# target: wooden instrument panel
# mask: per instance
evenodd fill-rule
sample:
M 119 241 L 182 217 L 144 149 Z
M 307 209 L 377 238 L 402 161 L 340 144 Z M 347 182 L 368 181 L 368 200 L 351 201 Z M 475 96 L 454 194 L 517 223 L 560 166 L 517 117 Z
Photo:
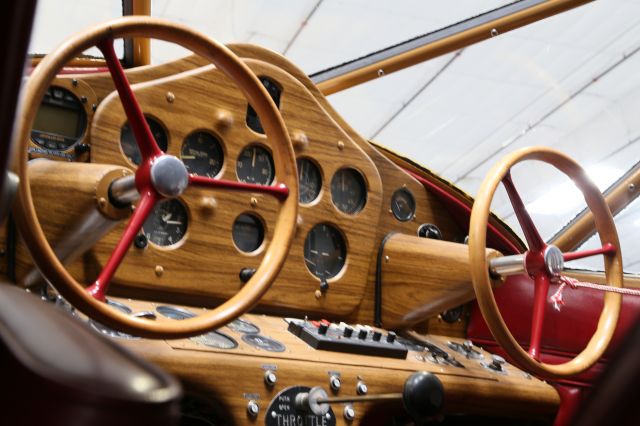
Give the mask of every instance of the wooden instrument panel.
M 415 235 L 419 225 L 425 223 L 437 224 L 446 239 L 459 239 L 459 231 L 437 201 L 417 181 L 393 164 L 353 131 L 345 131 L 306 85 L 278 66 L 256 59 L 245 59 L 256 75 L 275 81 L 281 90 L 280 109 L 293 141 L 298 158 L 309 159 L 319 168 L 322 180 L 319 197 L 311 203 L 301 204 L 296 235 L 287 261 L 278 278 L 260 304 L 264 309 L 291 312 L 318 313 L 373 322 L 373 291 L 379 243 L 390 231 Z M 189 225 L 185 237 L 178 243 L 165 248 L 150 243 L 145 249 L 131 248 L 116 276 L 120 291 L 193 303 L 214 304 L 233 295 L 243 284 L 239 277 L 240 269 L 259 266 L 277 214 L 277 202 L 267 195 L 191 189 L 179 198 L 187 212 Z M 265 136 L 250 129 L 246 123 L 247 101 L 229 79 L 212 66 L 193 67 L 201 64 L 194 57 L 159 67 L 146 67 L 147 75 L 153 79 L 145 82 L 141 68 L 130 72 L 132 81 L 142 81 L 132 86 L 145 114 L 157 121 L 166 132 L 168 144 L 167 153 L 179 156 L 185 137 L 196 131 L 205 131 L 215 136 L 221 143 L 224 160 L 218 177 L 238 181 L 236 169 L 240 152 L 248 146 L 258 145 L 270 151 L 270 143 Z M 121 130 L 127 121 L 115 91 L 108 94 L 109 75 L 97 75 L 60 76 L 67 88 L 93 86 L 99 103 L 91 119 L 87 140 L 90 145 L 90 162 L 136 169 L 120 147 Z M 311 273 L 305 264 L 304 245 L 310 230 L 317 224 L 328 224 L 335 227 L 344 239 L 346 247 L 346 264 L 337 275 L 327 280 L 330 289 L 319 292 L 321 279 Z M 366 201 L 361 210 L 353 214 L 344 213 L 336 207 L 331 195 L 331 181 L 336 172 L 346 168 L 357 170 L 363 176 L 366 188 Z M 123 230 L 124 222 L 99 242 L 88 254 L 70 267 L 77 279 L 91 282 L 105 263 Z M 235 245 L 231 235 L 234 221 L 242 213 L 256 215 L 264 225 L 265 243 L 251 253 L 242 252 Z M 391 195 L 400 188 L 411 193 L 415 201 L 415 213 L 406 221 L 397 220 L 391 210 Z M 39 216 L 46 232 L 53 237 L 62 222 L 81 216 L 83 212 L 73 210 L 78 204 L 63 195 L 57 199 L 65 209 L 64 221 L 47 214 Z M 27 256 L 19 256 L 18 277 L 24 276 L 30 268 Z
M 461 344 L 463 340 L 434 335 L 427 335 L 419 337 L 451 353 L 464 367 L 435 364 L 425 358 L 425 352 L 410 350 L 405 359 L 399 359 L 332 352 L 314 349 L 288 331 L 284 318 L 262 315 L 249 314 L 241 317 L 260 328 L 259 335 L 278 341 L 286 348 L 281 352 L 272 352 L 249 345 L 243 339 L 244 334 L 227 326 L 217 330 L 236 341 L 238 345 L 235 349 L 218 349 L 209 347 L 190 339 L 160 341 L 116 339 L 122 344 L 180 376 L 188 391 L 193 390 L 219 405 L 233 418 L 236 424 L 263 424 L 270 401 L 282 390 L 291 386 L 320 386 L 333 396 L 355 396 L 357 383 L 362 382 L 368 386 L 368 395 L 399 392 L 408 376 L 415 371 L 433 372 L 442 382 L 445 389 L 444 413 L 457 413 L 487 415 L 498 412 L 504 417 L 548 419 L 554 415 L 559 401 L 556 391 L 549 385 L 508 364 L 504 365 L 506 373 L 496 373 L 481 366 L 479 362 L 489 362 L 491 355 L 480 348 L 474 347 L 483 359 L 468 359 L 448 347 L 449 342 Z M 332 404 L 337 424 L 367 424 L 367 416 L 380 403 L 371 401 L 366 403 L 353 403 L 357 418 L 348 423 L 343 416 L 344 404 Z M 156 312 L 157 303 L 119 299 L 135 312 Z M 256 401 L 261 411 L 254 418 L 246 412 L 249 401 Z M 341 385 L 339 391 L 330 391 L 329 379 L 333 376 L 340 377 Z M 278 380 L 272 385 L 265 383 L 266 370 L 274 372 Z M 157 321 L 172 321 L 158 314 Z M 402 407 L 398 405 L 391 409 L 401 414 Z M 190 312 L 199 313 L 204 310 L 189 307 Z

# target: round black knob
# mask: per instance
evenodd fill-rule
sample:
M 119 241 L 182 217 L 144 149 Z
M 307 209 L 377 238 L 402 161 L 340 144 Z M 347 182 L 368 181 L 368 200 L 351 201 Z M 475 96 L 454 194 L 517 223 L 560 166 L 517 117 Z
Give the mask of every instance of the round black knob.
M 403 404 L 405 409 L 414 420 L 418 422 L 424 421 L 438 414 L 442 407 L 444 400 L 444 387 L 438 377 L 431 373 L 425 372 L 416 372 L 409 377 L 404 384 L 403 393 Z
M 246 267 L 241 269 L 239 273 L 239 277 L 241 281 L 243 284 L 248 282 L 255 273 L 257 269 L 251 268 L 246 268 Z
M 135 238 L 134 239 L 134 244 L 136 248 L 143 249 L 147 246 L 148 242 L 146 236 L 143 234 L 137 234 Z
M 425 238 L 436 239 L 440 240 L 443 238 L 440 229 L 434 224 L 427 223 L 420 225 L 417 232 L 419 237 Z

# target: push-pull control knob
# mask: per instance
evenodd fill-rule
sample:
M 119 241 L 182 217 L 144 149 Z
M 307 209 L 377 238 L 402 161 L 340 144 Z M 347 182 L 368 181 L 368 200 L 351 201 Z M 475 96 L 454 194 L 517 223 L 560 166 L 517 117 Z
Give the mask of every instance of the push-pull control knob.
M 503 365 L 506 363 L 506 360 L 502 357 L 498 355 L 493 354 L 492 357 L 492 361 L 490 365 L 488 367 L 497 371 L 504 371 Z
M 444 387 L 438 377 L 431 373 L 425 372 L 419 372 L 411 375 L 406 381 L 404 385 L 402 396 L 403 405 L 412 418 L 418 422 L 422 422 L 438 414 L 442 407 L 444 400 Z

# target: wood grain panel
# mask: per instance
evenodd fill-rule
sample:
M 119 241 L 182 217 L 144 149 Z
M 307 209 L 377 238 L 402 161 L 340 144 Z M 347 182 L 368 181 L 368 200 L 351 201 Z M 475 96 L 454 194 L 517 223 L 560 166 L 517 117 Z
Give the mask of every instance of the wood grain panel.
M 258 75 L 267 75 L 282 86 L 281 111 L 291 134 L 304 136 L 307 143 L 297 145 L 297 152 L 302 156 L 313 158 L 320 167 L 324 178 L 320 200 L 309 206 L 301 205 L 298 231 L 288 260 L 278 279 L 263 301 L 267 306 L 278 308 L 297 309 L 343 316 L 354 310 L 362 297 L 367 274 L 374 251 L 374 242 L 370 236 L 370 230 L 375 229 L 381 207 L 381 181 L 375 166 L 361 149 L 324 112 L 315 100 L 301 84 L 276 67 L 255 61 L 247 61 Z M 261 259 L 261 251 L 248 255 L 238 252 L 231 240 L 232 223 L 238 215 L 248 211 L 258 214 L 265 221 L 267 241 L 272 237 L 270 233 L 277 213 L 277 202 L 263 195 L 189 189 L 181 198 L 189 210 L 191 226 L 184 241 L 176 248 L 159 248 L 151 245 L 145 250 L 131 249 L 116 278 L 120 284 L 140 288 L 204 296 L 213 301 L 229 297 L 242 285 L 237 275 L 242 267 L 255 267 Z M 254 132 L 245 125 L 247 102 L 229 80 L 213 67 L 207 67 L 176 76 L 132 86 L 145 112 L 160 121 L 167 130 L 169 143 L 168 153 L 179 156 L 181 143 L 187 135 L 196 130 L 209 130 L 221 139 L 226 156 L 220 178 L 236 180 L 235 165 L 241 150 L 249 144 L 258 143 L 268 148 L 270 142 L 262 135 Z M 349 251 L 345 270 L 329 282 L 331 288 L 318 299 L 315 295 L 320 280 L 307 270 L 303 257 L 303 243 L 308 232 L 316 223 L 330 223 L 338 226 L 345 237 Z M 93 140 L 92 161 L 134 167 L 124 156 L 118 144 L 121 128 L 126 120 L 118 98 L 111 93 L 97 109 L 91 132 Z M 347 215 L 337 210 L 331 202 L 329 183 L 331 177 L 339 168 L 356 167 L 365 177 L 369 191 L 365 208 L 356 215 Z M 116 230 L 94 249 L 93 256 L 97 265 L 104 263 L 120 232 Z M 159 264 L 165 272 L 159 278 L 155 272 Z M 212 196 L 217 208 L 211 209 L 207 201 Z M 166 101 L 169 91 L 172 95 L 172 102 Z M 257 199 L 257 205 L 251 205 L 251 198 Z
M 386 240 L 383 251 L 383 258 L 381 266 L 382 308 L 382 324 L 390 329 L 406 328 L 435 316 L 442 311 L 453 308 L 474 299 L 474 294 L 469 267 L 468 247 L 463 244 L 398 234 L 394 234 Z M 495 250 L 487 250 L 487 256 L 499 256 Z
M 142 340 L 120 341 L 126 346 L 180 377 L 188 389 L 196 389 L 197 393 L 223 405 L 238 424 L 262 424 L 270 400 L 279 392 L 289 386 L 321 386 L 328 391 L 329 377 L 336 373 L 340 375 L 343 387 L 336 394 L 340 396 L 354 395 L 357 382 L 361 380 L 367 384 L 370 395 L 401 391 L 406 378 L 415 371 L 429 371 L 437 375 L 445 386 L 445 413 L 492 414 L 499 412 L 501 416 L 527 418 L 550 418 L 556 411 L 559 401 L 556 391 L 546 383 L 526 375 L 512 365 L 506 365 L 507 375 L 492 373 L 480 366 L 479 361 L 456 356 L 465 368 L 437 365 L 417 359 L 417 352 L 409 352 L 407 359 L 403 360 L 319 351 L 312 348 L 286 330 L 287 325 L 282 318 L 260 315 L 244 315 L 244 319 L 251 321 L 261 329 L 261 334 L 278 340 L 288 348 L 282 353 L 267 352 L 250 347 L 241 340 L 242 334 L 225 327 L 219 330 L 238 341 L 239 345 L 235 350 L 218 350 L 184 339 L 161 342 Z M 256 398 L 261 408 L 260 414 L 255 421 L 246 415 L 247 400 Z M 354 404 L 357 415 L 355 424 L 359 424 L 368 412 L 376 407 L 376 403 Z M 158 304 L 126 300 L 120 300 L 132 307 L 134 311 L 153 310 Z M 444 349 L 451 339 L 433 335 L 421 336 Z M 264 384 L 264 374 L 267 369 L 275 370 L 277 381 L 273 388 Z M 341 404 L 333 407 L 339 425 L 345 424 Z M 489 354 L 476 347 L 487 359 Z M 157 321 L 171 321 L 160 316 Z M 199 313 L 200 309 L 188 308 Z

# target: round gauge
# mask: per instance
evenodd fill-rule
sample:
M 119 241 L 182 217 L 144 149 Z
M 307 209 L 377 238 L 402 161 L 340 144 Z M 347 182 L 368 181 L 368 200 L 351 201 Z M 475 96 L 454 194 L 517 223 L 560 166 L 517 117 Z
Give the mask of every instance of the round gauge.
M 270 153 L 264 148 L 258 145 L 250 145 L 242 151 L 237 161 L 236 170 L 238 178 L 241 182 L 265 185 L 271 184 L 275 176 L 273 159 Z
M 391 198 L 391 210 L 394 216 L 400 221 L 409 221 L 414 217 L 416 209 L 416 203 L 413 195 L 407 188 L 400 188 L 394 192 Z
M 242 251 L 248 253 L 255 251 L 261 246 L 264 240 L 264 227 L 261 220 L 256 216 L 244 213 L 238 216 L 233 225 L 232 234 L 233 240 L 237 248 Z
M 224 334 L 217 331 L 211 331 L 204 334 L 190 338 L 191 341 L 210 347 L 218 349 L 233 349 L 237 347 L 238 343 L 234 339 L 229 336 Z
M 365 181 L 363 177 L 357 170 L 350 168 L 345 168 L 336 172 L 331 181 L 331 194 L 334 205 L 341 211 L 348 214 L 354 214 L 362 210 L 366 202 L 367 192 Z
M 208 132 L 198 131 L 191 134 L 185 139 L 181 148 L 181 153 L 180 157 L 189 173 L 212 178 L 218 174 L 222 168 L 224 155 L 219 140 Z
M 172 306 L 164 305 L 156 307 L 156 311 L 165 317 L 171 319 L 178 320 L 182 320 L 190 318 L 195 317 L 195 314 L 190 311 L 186 309 Z
M 44 148 L 56 150 L 66 150 L 80 140 L 86 129 L 87 123 L 87 117 L 84 107 L 79 99 L 70 91 L 64 88 L 52 85 L 45 93 L 35 118 L 31 133 L 31 137 L 34 142 Z
M 271 352 L 284 352 L 286 349 L 285 345 L 274 339 L 258 334 L 244 334 L 241 339 L 246 343 L 257 349 L 260 349 Z
M 239 318 L 226 325 L 232 330 L 240 333 L 249 334 L 255 334 L 260 332 L 259 327 L 247 320 Z
M 134 165 L 139 165 L 141 161 L 141 155 L 133 131 L 127 121 L 122 127 L 121 131 L 120 142 L 123 153 Z M 168 145 L 168 139 L 166 131 L 160 123 L 151 117 L 145 116 L 147 122 L 154 138 L 160 149 L 164 152 L 166 152 Z
M 305 239 L 304 252 L 304 257 L 306 265 L 310 272 L 322 279 L 328 279 L 334 277 L 341 271 L 345 264 L 346 256 L 346 245 L 341 233 L 334 227 L 328 224 L 317 224 L 311 230 Z
M 96 320 L 89 320 L 89 323 L 92 328 L 101 333 L 110 337 L 125 339 L 138 339 L 135 336 L 113 329 L 95 321 Z M 106 303 L 114 308 L 119 311 L 128 315 L 132 314 L 132 309 L 126 305 L 120 302 L 108 299 L 107 299 Z
M 321 190 L 322 183 L 322 179 L 320 171 L 314 162 L 305 158 L 297 158 L 297 163 L 299 182 L 299 199 L 300 203 L 305 204 L 311 203 L 313 201 L 317 198 Z
M 187 229 L 188 219 L 187 211 L 183 204 L 177 199 L 167 199 L 157 203 L 151 213 L 143 224 L 142 230 L 145 235 L 147 240 L 159 246 L 169 246 L 178 243 L 185 235 Z

